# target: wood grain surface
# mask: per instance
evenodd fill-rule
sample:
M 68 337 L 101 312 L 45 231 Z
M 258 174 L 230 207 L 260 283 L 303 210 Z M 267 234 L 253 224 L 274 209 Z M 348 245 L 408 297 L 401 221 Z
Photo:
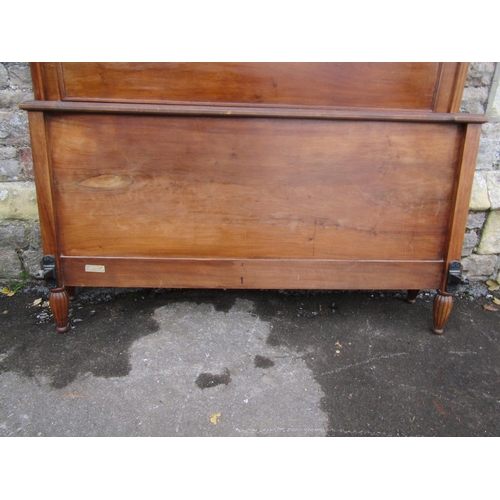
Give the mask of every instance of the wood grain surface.
M 195 118 L 107 115 L 55 115 L 47 119 L 61 255 L 70 256 L 206 258 L 289 258 L 400 260 L 443 260 L 452 198 L 453 183 L 463 132 L 461 125 L 296 120 Z
M 362 107 L 386 109 L 408 109 L 441 112 L 457 112 L 464 85 L 467 63 L 409 62 L 356 63 L 344 62 L 303 63 L 299 62 L 245 63 L 127 63 L 65 62 L 61 63 L 32 63 L 32 73 L 44 88 L 37 95 L 49 100 L 116 102 L 153 102 L 213 104 L 236 104 L 244 106 L 285 106 Z
M 51 293 L 51 306 L 60 332 L 67 327 L 68 295 L 64 287 L 84 286 L 309 289 L 410 289 L 410 301 L 418 289 L 445 288 L 449 262 L 460 257 L 483 116 L 457 113 L 467 73 L 466 63 L 48 63 L 31 63 L 35 100 L 19 106 L 28 109 L 44 252 L 56 256 L 59 288 Z M 441 290 L 434 304 L 434 331 L 441 334 L 452 307 L 452 296 Z
M 443 266 L 442 261 L 369 261 L 301 259 L 150 259 L 101 258 L 61 257 L 65 283 L 69 285 L 82 286 L 99 286 L 171 288 L 258 289 L 392 289 L 400 290 L 405 289 L 409 283 L 424 289 L 439 287 Z M 89 272 L 88 269 L 99 269 L 99 272 Z
M 340 109 L 334 108 L 316 108 L 312 107 L 296 108 L 283 107 L 277 108 L 229 106 L 156 104 L 130 103 L 75 102 L 59 101 L 26 101 L 20 104 L 20 108 L 29 111 L 59 112 L 70 113 L 142 115 L 171 116 L 208 116 L 234 118 L 232 117 L 310 119 L 371 121 L 385 121 L 431 123 L 485 123 L 489 119 L 483 115 L 460 113 L 431 113 L 418 110 L 401 110 L 393 111 L 361 108 L 357 109 L 351 108 Z

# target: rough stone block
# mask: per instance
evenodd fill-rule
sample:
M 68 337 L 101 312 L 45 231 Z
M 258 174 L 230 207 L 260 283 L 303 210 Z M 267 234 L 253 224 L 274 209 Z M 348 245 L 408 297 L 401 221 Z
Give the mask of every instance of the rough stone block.
M 497 87 L 493 102 L 491 113 L 491 118 L 497 121 L 500 120 L 500 89 Z
M 8 138 L 10 134 L 7 123 L 10 118 L 11 113 L 6 111 L 0 111 L 0 139 L 2 140 L 4 147 L 5 145 L 5 141 L 4 139 Z
M 33 180 L 34 176 L 32 151 L 30 147 L 24 148 L 19 148 L 19 161 L 22 167 L 23 172 L 26 180 Z
M 32 92 L 28 92 L 25 90 L 14 90 L 8 89 L 6 90 L 0 91 L 0 108 L 18 110 L 18 106 L 22 101 L 31 100 L 35 97 Z
M 474 176 L 474 180 L 469 208 L 474 211 L 482 211 L 490 209 L 490 203 L 488 193 L 486 174 L 483 172 L 476 172 Z
M 464 242 L 462 252 L 462 256 L 467 256 L 471 254 L 477 244 L 478 240 L 478 235 L 473 231 L 465 234 L 464 238 Z
M 27 117 L 27 113 L 23 112 L 4 111 L 0 111 L 0 138 L 5 146 L 30 147 L 30 142 L 29 131 Z
M 485 222 L 486 218 L 486 212 L 470 212 L 468 216 L 467 223 L 467 229 L 477 229 L 482 228 Z
M 38 219 L 38 213 L 35 186 L 33 182 L 6 182 L 0 184 L 0 220 L 4 219 L 19 220 L 34 220 Z
M 13 250 L 0 249 L 0 283 L 5 283 L 6 279 L 11 278 L 17 277 L 20 273 L 22 269 L 20 260 L 16 252 Z
M 41 268 L 41 263 L 43 256 L 43 252 L 41 249 L 35 250 L 30 249 L 22 252 L 22 257 L 24 268 L 27 271 L 33 276 L 36 275 Z
M 0 181 L 19 180 L 22 175 L 22 166 L 17 160 L 13 159 L 7 160 L 0 160 Z
M 471 62 L 469 66 L 468 76 L 467 77 L 466 86 L 472 86 L 476 87 L 483 86 L 489 86 L 491 83 L 495 69 L 495 62 Z
M 0 64 L 0 89 L 4 88 L 8 86 L 8 74 L 7 70 L 3 64 Z
M 12 250 L 26 248 L 30 245 L 29 234 L 26 229 L 25 224 L 20 222 L 9 222 L 7 223 L 0 223 L 0 249 L 8 249 Z
M 17 157 L 18 153 L 17 149 L 13 147 L 0 147 L 0 160 L 13 159 Z
M 488 195 L 490 202 L 491 209 L 494 210 L 500 209 L 500 171 L 491 171 L 486 173 L 487 183 Z
M 499 164 L 500 160 L 499 156 L 500 134 L 500 123 L 487 123 L 482 125 L 482 132 L 479 147 L 477 162 L 477 170 L 490 170 L 496 168 Z
M 464 273 L 469 279 L 488 279 L 496 272 L 497 258 L 495 255 L 479 255 L 473 254 L 461 260 Z
M 40 226 L 39 222 L 35 222 L 30 224 L 27 230 L 30 249 L 35 250 L 40 250 L 41 252 L 42 247 L 42 243 Z
M 468 87 L 464 89 L 461 106 L 461 111 L 464 112 L 474 114 L 484 114 L 487 100 L 488 98 L 488 87 Z
M 22 88 L 32 88 L 32 83 L 30 69 L 28 63 L 22 63 L 16 64 L 9 65 L 8 70 L 11 85 Z
M 487 254 L 495 254 L 500 253 L 500 209 L 489 213 L 482 235 L 480 244 L 478 248 L 477 253 L 482 255 Z
M 43 255 L 39 223 L 13 222 L 0 223 L 0 270 L 3 266 L 7 269 L 9 278 L 16 277 L 21 269 L 28 271 L 32 276 L 38 273 Z M 2 263 L 2 255 L 6 262 Z

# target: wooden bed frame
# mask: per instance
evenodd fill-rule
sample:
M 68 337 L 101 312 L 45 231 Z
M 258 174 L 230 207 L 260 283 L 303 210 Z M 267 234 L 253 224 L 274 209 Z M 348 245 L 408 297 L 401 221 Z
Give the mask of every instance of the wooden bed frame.
M 44 255 L 41 274 L 50 288 L 50 303 L 59 333 L 68 330 L 69 298 L 77 286 L 182 288 L 333 289 L 408 289 L 411 302 L 420 289 L 436 288 L 433 332 L 442 333 L 452 308 L 452 295 L 461 280 L 460 259 L 483 116 L 458 113 L 468 64 L 455 63 L 31 63 L 36 101 L 23 103 L 20 108 L 28 110 Z

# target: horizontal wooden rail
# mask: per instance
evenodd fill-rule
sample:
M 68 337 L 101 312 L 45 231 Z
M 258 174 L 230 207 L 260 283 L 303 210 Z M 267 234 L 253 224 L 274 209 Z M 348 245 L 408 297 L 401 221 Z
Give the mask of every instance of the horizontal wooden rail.
M 201 259 L 93 257 L 77 257 L 61 256 L 64 283 L 68 286 L 107 286 L 130 287 L 175 288 L 280 289 L 407 289 L 410 282 L 415 289 L 426 289 L 437 288 L 441 283 L 443 261 L 374 261 L 298 259 L 219 259 L 215 258 Z
M 426 122 L 471 123 L 484 123 L 488 121 L 487 117 L 483 115 L 460 113 L 436 113 L 416 111 L 394 111 L 363 109 L 313 108 L 244 107 L 230 106 L 178 105 L 143 104 L 71 102 L 61 101 L 25 101 L 18 106 L 22 109 L 29 111 L 58 112 L 89 113 L 167 115 L 196 116 L 239 117 L 315 119 L 340 120 L 387 121 Z

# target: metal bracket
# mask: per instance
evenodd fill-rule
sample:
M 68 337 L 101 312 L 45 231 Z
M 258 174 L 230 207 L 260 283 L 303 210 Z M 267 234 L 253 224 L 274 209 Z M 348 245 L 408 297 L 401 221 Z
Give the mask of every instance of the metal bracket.
M 57 288 L 58 284 L 56 264 L 56 258 L 52 255 L 45 255 L 42 260 L 41 265 L 42 269 L 39 271 L 35 277 L 38 280 L 45 280 L 47 288 Z
M 463 278 L 462 273 L 462 266 L 460 261 L 456 260 L 450 262 L 449 266 L 447 282 L 446 288 L 446 292 L 452 293 L 458 291 L 459 285 L 466 285 L 469 283 L 467 279 Z

